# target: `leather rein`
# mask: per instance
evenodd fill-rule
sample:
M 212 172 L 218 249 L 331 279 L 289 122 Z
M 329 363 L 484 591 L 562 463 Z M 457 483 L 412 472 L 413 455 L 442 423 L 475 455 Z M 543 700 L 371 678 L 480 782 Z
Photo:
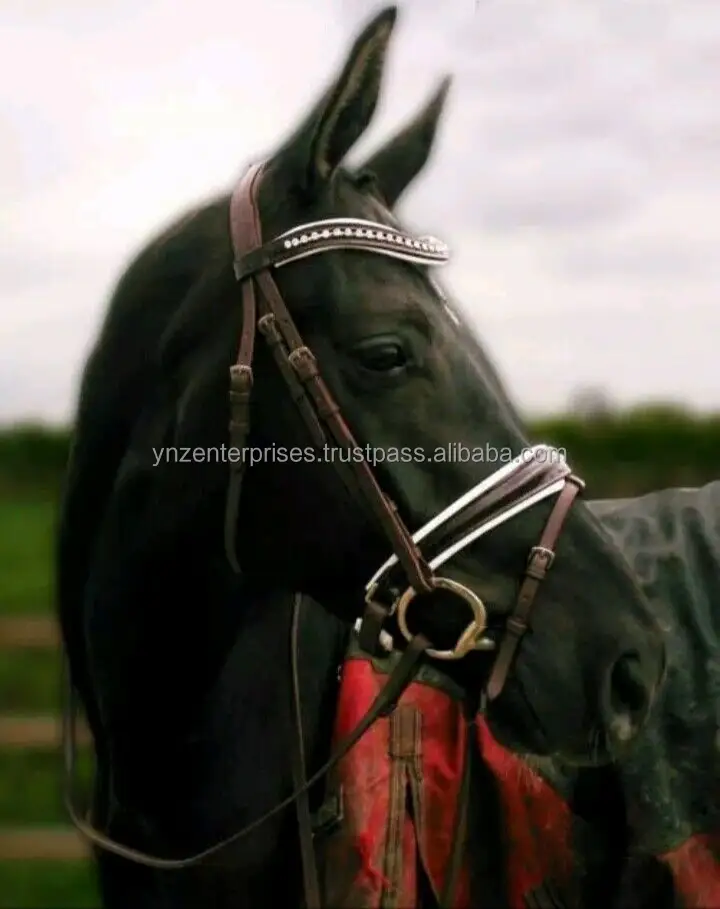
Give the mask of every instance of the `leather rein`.
M 558 496 L 537 545 L 532 547 L 513 611 L 507 617 L 483 697 L 492 702 L 502 691 L 519 643 L 526 630 L 537 591 L 555 557 L 555 546 L 574 499 L 585 485 L 548 446 L 536 446 L 529 457 L 519 458 L 489 476 L 412 535 L 364 459 L 335 463 L 377 522 L 394 553 L 367 584 L 364 615 L 356 625 L 362 649 L 373 655 L 394 648 L 394 639 L 387 629 L 388 621 L 405 640 L 404 652 L 380 693 L 356 728 L 338 745 L 324 765 L 308 779 L 305 775 L 297 670 L 297 622 L 301 596 L 294 598 L 291 643 L 295 737 L 292 763 L 294 792 L 276 806 L 236 833 L 197 854 L 180 859 L 160 859 L 119 843 L 95 828 L 76 806 L 75 780 L 78 703 L 67 674 L 65 708 L 63 712 L 63 744 L 67 810 L 75 827 L 93 845 L 133 862 L 158 869 L 182 869 L 198 864 L 244 838 L 295 803 L 298 818 L 306 904 L 311 909 L 321 905 L 314 862 L 308 791 L 343 759 L 378 718 L 388 715 L 414 677 L 424 656 L 442 660 L 459 660 L 473 650 L 494 650 L 497 644 L 486 635 L 487 613 L 482 600 L 470 588 L 435 573 L 439 567 L 480 536 L 552 495 Z M 252 165 L 244 174 L 230 198 L 230 227 L 235 258 L 234 270 L 242 295 L 242 326 L 236 362 L 230 368 L 230 446 L 242 451 L 249 436 L 254 347 L 257 328 L 268 347 L 316 445 L 356 450 L 358 444 L 321 375 L 313 352 L 304 344 L 272 275 L 272 270 L 309 256 L 337 249 L 362 250 L 421 265 L 443 264 L 450 257 L 446 246 L 432 237 L 416 238 L 392 226 L 353 218 L 330 219 L 298 226 L 263 244 L 257 199 L 264 165 Z M 427 637 L 409 631 L 407 614 L 415 598 L 440 589 L 462 600 L 472 617 L 453 649 L 436 651 Z M 231 463 L 225 517 L 225 550 L 232 568 L 239 573 L 235 537 L 245 463 L 243 457 Z M 443 901 L 449 904 L 459 865 L 454 853 Z

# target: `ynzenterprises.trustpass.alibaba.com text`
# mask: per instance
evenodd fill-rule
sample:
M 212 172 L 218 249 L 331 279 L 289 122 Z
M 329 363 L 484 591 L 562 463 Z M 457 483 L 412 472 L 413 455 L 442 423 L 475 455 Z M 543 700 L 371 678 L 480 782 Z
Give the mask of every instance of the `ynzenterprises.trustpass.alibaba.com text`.
M 509 448 L 489 445 L 469 446 L 459 442 L 452 442 L 429 449 L 418 447 L 381 447 L 369 446 L 342 447 L 325 444 L 321 448 L 287 446 L 244 447 L 240 448 L 225 445 L 206 447 L 166 447 L 152 450 L 155 468 L 163 463 L 190 464 L 226 463 L 232 464 L 244 463 L 248 466 L 261 463 L 356 463 L 365 461 L 373 465 L 384 463 L 508 463 L 518 458 L 530 460 L 539 456 L 528 447 L 518 455 Z M 567 459 L 565 449 L 551 449 L 545 457 L 559 461 Z

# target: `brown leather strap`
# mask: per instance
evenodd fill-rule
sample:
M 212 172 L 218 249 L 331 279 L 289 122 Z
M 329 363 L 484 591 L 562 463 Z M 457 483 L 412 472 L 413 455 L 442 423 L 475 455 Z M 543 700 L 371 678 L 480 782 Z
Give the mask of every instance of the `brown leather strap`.
M 437 554 L 450 547 L 454 541 L 460 539 L 491 518 L 498 516 L 523 499 L 529 498 L 541 488 L 549 486 L 568 475 L 568 468 L 561 462 L 553 464 L 538 459 L 525 463 L 496 487 L 490 489 L 449 518 L 423 539 L 422 544 L 424 556 L 430 563 Z M 402 586 L 401 567 L 397 564 L 381 578 L 379 585 L 383 590 Z
M 279 332 L 275 315 L 267 311 L 259 320 L 258 327 L 264 337 L 279 370 L 288 388 L 292 400 L 299 410 L 314 443 L 319 448 L 326 444 L 327 438 L 320 422 L 305 393 L 303 388 L 289 362 L 288 352 L 282 336 Z
M 430 643 L 423 635 L 417 635 L 410 643 L 367 712 L 352 732 L 341 741 L 326 763 L 322 766 L 298 789 L 257 819 L 229 837 L 200 852 L 181 859 L 164 859 L 118 843 L 94 827 L 84 812 L 77 807 L 76 791 L 77 735 L 78 710 L 76 696 L 66 671 L 66 700 L 63 718 L 65 805 L 72 823 L 88 841 L 110 853 L 144 866 L 165 870 L 176 870 L 191 867 L 220 852 L 253 833 L 265 823 L 290 807 L 330 772 L 349 752 L 378 719 L 389 714 L 406 688 L 413 680 L 422 658 Z
M 367 461 L 352 461 L 359 488 L 369 502 L 376 517 L 405 571 L 410 585 L 418 592 L 430 592 L 432 588 L 432 573 L 411 535 L 399 517 L 396 506 L 382 491 Z M 308 391 L 319 414 L 330 431 L 336 444 L 343 449 L 352 450 L 359 447 L 352 433 L 318 370 L 316 361 L 310 350 L 303 345 L 291 351 L 289 359 L 304 386 Z
M 274 356 L 314 440 L 325 439 L 325 433 L 320 433 L 319 428 L 325 428 L 337 446 L 351 450 L 359 447 L 337 404 L 319 373 L 313 354 L 304 344 L 269 269 L 276 262 L 260 258 L 251 270 L 244 264 L 247 256 L 262 245 L 257 195 L 263 167 L 255 165 L 249 170 L 233 194 L 231 202 L 231 232 L 237 256 L 235 272 L 244 287 L 256 282 L 262 294 L 262 302 L 264 333 L 270 339 Z M 350 466 L 363 501 L 368 504 L 404 569 L 411 586 L 420 593 L 432 590 L 432 572 L 397 513 L 396 508 L 382 490 L 366 460 L 353 460 Z M 287 365 L 291 367 L 305 394 L 300 398 L 297 383 L 289 378 Z M 230 526 L 229 503 L 226 512 L 226 529 Z M 304 405 L 303 398 L 309 399 L 310 408 Z
M 242 327 L 236 363 L 230 367 L 230 388 L 229 395 L 230 417 L 229 426 L 230 446 L 240 452 L 237 460 L 230 459 L 230 476 L 225 508 L 224 527 L 224 543 L 226 556 L 233 570 L 239 574 L 241 570 L 237 557 L 236 535 L 241 493 L 246 466 L 244 451 L 250 429 L 250 402 L 253 383 L 252 365 L 256 332 L 257 310 L 254 283 L 248 280 L 242 287 Z M 251 210 L 243 209 L 231 223 L 232 242 L 246 244 L 251 248 L 262 240 L 258 213 L 256 209 Z M 261 171 L 259 167 L 250 167 L 239 183 L 236 192 L 254 195 Z
M 528 628 L 528 619 L 539 587 L 553 563 L 555 556 L 555 548 L 565 520 L 576 497 L 584 486 L 583 481 L 571 475 L 558 496 L 537 546 L 532 548 L 524 576 L 513 613 L 507 618 L 504 632 L 499 651 L 493 665 L 486 690 L 488 700 L 493 700 L 498 697 L 504 687 L 518 644 Z
M 466 749 L 460 788 L 457 799 L 455 827 L 446 877 L 440 902 L 441 909 L 452 909 L 460 879 L 466 847 L 470 805 L 471 788 L 475 755 L 476 743 L 475 711 L 471 715 L 466 712 L 465 723 Z
M 442 525 L 430 538 L 423 541 L 423 550 L 430 561 L 434 554 L 446 548 L 456 539 L 460 538 L 482 524 L 489 518 L 504 511 L 521 499 L 530 495 L 539 488 L 550 485 L 554 480 L 562 478 L 567 471 L 564 464 L 553 465 L 534 461 L 524 465 L 501 484 L 481 496 Z
M 299 667 L 299 624 L 302 605 L 302 596 L 296 592 L 293 597 L 290 656 L 291 666 L 291 680 L 294 722 L 293 748 L 291 760 L 293 787 L 300 794 L 296 802 L 305 902 L 305 909 L 321 909 L 321 895 L 314 847 L 312 819 L 308 790 L 304 788 L 306 780 L 306 768 L 300 690 Z

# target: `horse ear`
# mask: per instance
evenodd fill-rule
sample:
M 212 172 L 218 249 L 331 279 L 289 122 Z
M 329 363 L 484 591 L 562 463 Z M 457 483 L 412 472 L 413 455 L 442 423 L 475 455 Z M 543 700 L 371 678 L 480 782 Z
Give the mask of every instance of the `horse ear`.
M 368 127 L 377 106 L 387 49 L 397 15 L 397 7 L 391 6 L 379 13 L 366 27 L 354 43 L 342 71 L 305 122 L 274 159 L 282 169 L 289 165 L 293 172 L 293 178 L 302 190 L 313 192 L 319 184 L 328 180 L 351 148 Z
M 426 164 L 434 144 L 438 123 L 443 110 L 452 79 L 447 75 L 431 98 L 417 116 L 368 160 L 362 168 L 375 174 L 378 187 L 388 205 L 391 209 L 408 186 Z

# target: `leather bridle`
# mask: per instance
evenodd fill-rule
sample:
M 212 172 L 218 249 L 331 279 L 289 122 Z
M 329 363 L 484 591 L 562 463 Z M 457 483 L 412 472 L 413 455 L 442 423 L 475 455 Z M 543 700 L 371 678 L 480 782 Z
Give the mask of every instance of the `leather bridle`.
M 333 462 L 376 521 L 394 553 L 367 584 L 364 615 L 356 625 L 362 649 L 373 655 L 394 648 L 396 640 L 406 639 L 403 654 L 374 703 L 354 731 L 336 747 L 328 761 L 308 780 L 305 775 L 297 671 L 293 662 L 293 691 L 296 732 L 293 760 L 294 793 L 233 836 L 193 856 L 175 860 L 157 858 L 118 843 L 98 831 L 76 808 L 74 788 L 77 710 L 76 695 L 69 685 L 63 725 L 67 806 L 74 825 L 93 845 L 137 863 L 160 869 L 179 869 L 195 865 L 243 838 L 295 803 L 298 815 L 307 907 L 317 908 L 320 903 L 307 792 L 345 756 L 377 719 L 390 713 L 404 690 L 412 681 L 423 656 L 444 660 L 459 660 L 472 651 L 497 651 L 483 695 L 491 702 L 501 694 L 540 585 L 554 560 L 556 543 L 574 499 L 584 486 L 554 449 L 538 445 L 481 482 L 412 535 L 391 500 L 384 493 L 367 461 L 355 458 Z M 230 368 L 230 446 L 244 453 L 250 429 L 250 408 L 256 328 L 262 335 L 316 446 L 354 449 L 359 447 L 320 373 L 313 353 L 303 342 L 272 275 L 272 271 L 306 257 L 338 249 L 361 250 L 421 265 L 443 264 L 450 257 L 446 246 L 433 238 L 417 238 L 389 225 L 352 218 L 331 219 L 300 225 L 263 244 L 258 204 L 263 165 L 250 166 L 230 197 L 230 228 L 235 259 L 234 270 L 242 294 L 242 328 L 236 362 Z M 537 545 L 531 548 L 514 608 L 505 620 L 499 646 L 486 634 L 488 617 L 482 600 L 469 588 L 435 571 L 476 539 L 544 499 L 558 496 Z M 452 649 L 436 650 L 423 634 L 409 631 L 408 612 L 415 599 L 436 590 L 455 596 L 469 609 L 472 618 Z M 239 572 L 234 540 L 246 460 L 241 456 L 231 462 L 225 521 L 225 548 L 231 566 Z M 443 900 L 450 903 L 459 865 L 455 854 Z M 293 610 L 292 659 L 296 660 L 298 595 Z
M 365 613 L 358 626 L 361 646 L 372 654 L 388 640 L 383 626 L 394 615 L 402 635 L 411 642 L 406 613 L 415 598 L 440 588 L 462 600 L 471 610 L 472 620 L 451 651 L 428 650 L 428 656 L 445 660 L 462 658 L 473 649 L 492 649 L 493 643 L 483 635 L 488 621 L 484 604 L 470 588 L 436 574 L 435 570 L 483 534 L 548 497 L 559 494 L 538 544 L 532 550 L 515 608 L 506 621 L 505 634 L 485 692 L 491 701 L 501 693 L 517 646 L 527 627 L 527 621 L 538 587 L 553 562 L 555 545 L 573 500 L 584 485 L 550 446 L 537 446 L 527 454 L 492 474 L 412 535 L 379 484 L 367 460 L 354 458 L 333 463 L 351 474 L 352 485 L 375 518 L 394 554 L 367 584 Z M 355 249 L 426 265 L 445 263 L 449 257 L 447 246 L 433 238 L 416 238 L 385 224 L 349 218 L 325 220 L 295 227 L 264 245 L 257 201 L 264 166 L 255 164 L 248 169 L 231 196 L 230 223 L 235 260 L 235 274 L 242 287 L 243 321 L 237 360 L 230 370 L 230 446 L 243 452 L 249 434 L 253 352 L 256 325 L 264 337 L 316 446 L 356 450 L 360 448 L 320 373 L 316 359 L 299 334 L 271 272 L 297 260 L 337 249 Z M 232 464 L 226 509 L 225 538 L 227 557 L 237 572 L 235 533 L 245 461 L 242 457 Z

